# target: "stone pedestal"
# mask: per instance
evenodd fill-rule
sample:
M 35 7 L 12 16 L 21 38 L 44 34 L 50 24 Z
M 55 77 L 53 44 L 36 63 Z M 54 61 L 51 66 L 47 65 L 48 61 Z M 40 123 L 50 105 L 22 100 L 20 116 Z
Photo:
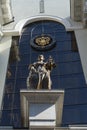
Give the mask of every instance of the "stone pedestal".
M 63 105 L 64 95 L 64 91 L 62 90 L 22 90 L 20 91 L 21 101 L 21 116 L 22 126 L 24 127 L 28 127 L 33 130 L 39 129 L 43 129 L 44 128 L 48 130 L 49 129 L 54 129 L 56 127 L 61 126 L 62 116 Z

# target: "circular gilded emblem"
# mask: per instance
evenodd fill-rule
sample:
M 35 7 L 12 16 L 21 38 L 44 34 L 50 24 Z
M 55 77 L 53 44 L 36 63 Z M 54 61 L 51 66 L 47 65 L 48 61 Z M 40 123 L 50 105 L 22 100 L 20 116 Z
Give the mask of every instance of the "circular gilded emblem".
M 30 43 L 32 47 L 38 50 L 47 50 L 52 48 L 55 44 L 55 43 L 52 37 L 48 35 L 39 35 L 41 36 L 37 36 L 32 39 Z
M 51 39 L 52 41 L 51 37 L 47 36 L 40 36 L 36 37 L 34 41 L 36 45 L 37 44 L 39 46 L 45 46 L 51 43 Z

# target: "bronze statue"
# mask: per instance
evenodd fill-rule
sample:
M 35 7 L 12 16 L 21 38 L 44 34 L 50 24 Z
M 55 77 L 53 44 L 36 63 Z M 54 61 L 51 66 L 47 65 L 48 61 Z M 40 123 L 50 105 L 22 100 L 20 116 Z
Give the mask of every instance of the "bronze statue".
M 27 87 L 30 89 L 51 89 L 52 82 L 50 77 L 50 73 L 53 68 L 56 67 L 56 66 L 51 56 L 49 58 L 47 62 L 44 62 L 44 56 L 43 55 L 39 55 L 38 57 L 38 61 L 30 65 L 29 68 L 30 69 L 29 76 L 27 78 Z

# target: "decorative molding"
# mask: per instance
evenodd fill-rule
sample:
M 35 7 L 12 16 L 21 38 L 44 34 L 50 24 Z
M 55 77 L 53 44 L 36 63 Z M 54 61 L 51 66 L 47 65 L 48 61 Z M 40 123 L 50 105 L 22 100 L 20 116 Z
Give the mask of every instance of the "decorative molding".
M 68 30 L 68 27 L 70 29 L 71 28 L 71 24 L 70 23 L 67 19 L 63 19 L 59 17 L 48 15 L 42 15 L 44 16 L 40 15 L 39 15 L 25 19 L 22 20 L 17 23 L 15 27 L 15 30 L 19 32 L 20 36 L 23 28 L 23 27 L 31 23 L 43 20 L 48 20 L 61 23 L 63 25 L 64 25 L 66 30 Z

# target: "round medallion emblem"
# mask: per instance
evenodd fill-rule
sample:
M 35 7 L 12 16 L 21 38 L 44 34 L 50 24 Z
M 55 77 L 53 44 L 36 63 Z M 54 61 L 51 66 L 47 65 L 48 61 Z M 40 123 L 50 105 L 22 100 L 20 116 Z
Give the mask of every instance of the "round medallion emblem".
M 42 35 L 40 36 L 36 36 L 36 37 L 32 39 L 30 43 L 32 47 L 38 50 L 47 50 L 52 48 L 53 46 L 54 48 L 55 43 L 53 38 L 51 36 L 47 35 Z
M 36 37 L 34 41 L 36 45 L 37 44 L 39 46 L 45 46 L 50 44 L 52 39 L 50 38 L 52 37 L 46 36 L 40 36 Z

